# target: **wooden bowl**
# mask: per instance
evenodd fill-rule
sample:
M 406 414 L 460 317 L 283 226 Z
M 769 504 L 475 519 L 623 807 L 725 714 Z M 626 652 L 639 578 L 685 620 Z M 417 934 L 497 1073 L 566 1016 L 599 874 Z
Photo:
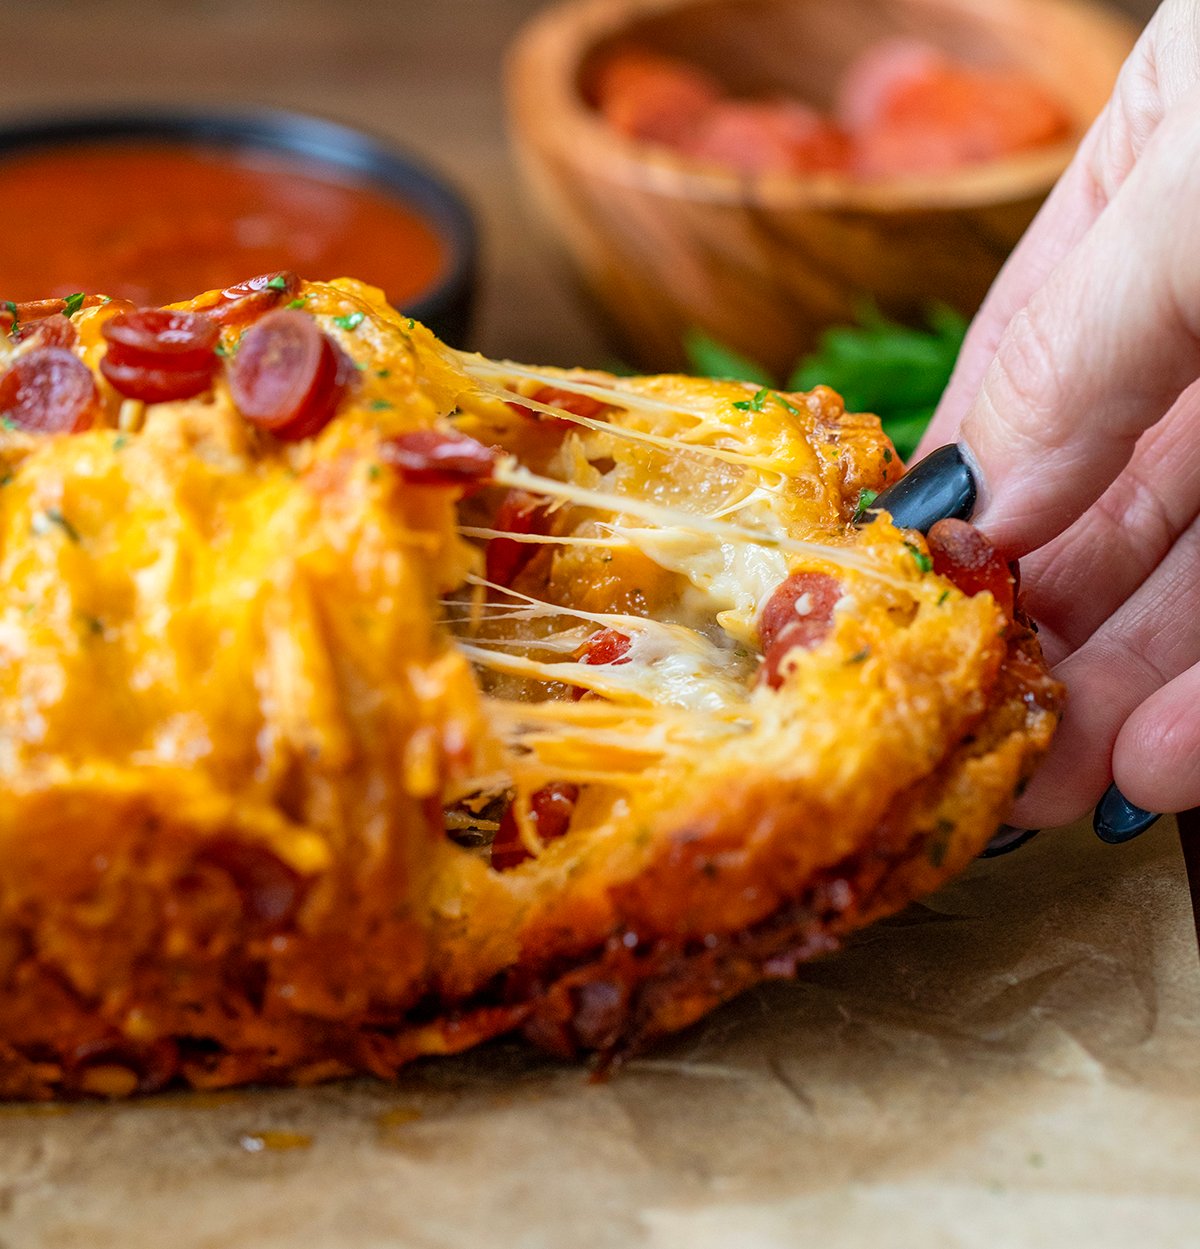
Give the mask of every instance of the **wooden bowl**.
M 934 299 L 971 314 L 1107 97 L 1137 33 L 1132 23 L 1084 0 L 577 0 L 545 10 L 523 30 L 509 54 L 507 92 L 513 145 L 533 196 L 563 244 L 625 358 L 649 370 L 673 369 L 683 364 L 682 338 L 696 326 L 784 375 L 824 325 L 851 320 L 865 295 L 894 317 L 910 317 Z M 829 104 L 843 68 L 868 44 L 888 35 L 915 35 L 966 61 L 1020 67 L 1053 90 L 1075 123 L 1068 141 L 949 173 L 867 181 L 848 175 L 747 175 L 629 139 L 609 127 L 587 98 L 597 62 L 618 46 L 633 45 L 687 58 L 715 75 L 736 95 L 787 91 L 821 107 Z

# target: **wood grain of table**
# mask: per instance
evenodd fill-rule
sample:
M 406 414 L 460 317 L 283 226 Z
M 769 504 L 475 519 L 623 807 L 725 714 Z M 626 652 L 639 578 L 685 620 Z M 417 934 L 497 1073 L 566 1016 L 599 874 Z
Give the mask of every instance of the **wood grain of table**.
M 32 4 L 0 0 L 0 117 L 117 104 L 266 105 L 308 111 L 365 127 L 428 158 L 462 187 L 477 209 L 484 241 L 484 278 L 474 346 L 492 355 L 549 363 L 599 365 L 612 360 L 521 197 L 504 136 L 500 73 L 504 49 L 522 22 L 547 0 L 355 0 L 335 6 L 322 0 L 40 0 Z M 1146 0 L 1127 0 L 1123 7 L 1144 20 L 1155 6 Z

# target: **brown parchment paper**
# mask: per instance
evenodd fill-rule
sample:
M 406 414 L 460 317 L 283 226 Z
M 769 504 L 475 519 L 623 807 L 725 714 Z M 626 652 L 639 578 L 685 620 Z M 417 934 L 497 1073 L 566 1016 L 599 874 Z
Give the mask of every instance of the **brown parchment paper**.
M 0 1111 L 0 1248 L 5 1249 L 230 1249 L 508 1246 L 691 1249 L 792 1247 L 1194 1246 L 1200 1243 L 1200 963 L 1175 822 L 1166 819 L 1137 843 L 1103 847 L 1085 826 L 1043 835 L 1012 856 L 976 865 L 963 879 L 790 982 L 755 991 L 602 1085 L 511 1042 L 412 1069 L 397 1085 L 357 1082 L 314 1089 L 204 1096 L 172 1095 L 132 1104 Z

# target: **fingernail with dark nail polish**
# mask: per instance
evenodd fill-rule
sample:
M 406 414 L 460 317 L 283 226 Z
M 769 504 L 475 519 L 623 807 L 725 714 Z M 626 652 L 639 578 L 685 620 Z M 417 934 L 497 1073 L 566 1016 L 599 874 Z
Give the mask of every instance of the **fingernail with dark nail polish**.
M 1009 853 L 1030 841 L 1041 830 L 1020 828 L 1002 824 L 979 857 L 984 858 L 996 857 Z
M 1093 820 L 1094 831 L 1101 840 L 1110 844 L 1119 844 L 1131 840 L 1147 830 L 1161 818 L 1161 814 L 1145 810 L 1131 803 L 1113 782 L 1095 809 Z
M 925 532 L 939 520 L 950 517 L 968 519 L 973 511 L 977 495 L 976 485 L 970 469 L 956 445 L 947 445 L 936 450 L 913 466 L 899 481 L 881 493 L 870 506 L 869 511 L 884 510 L 889 511 L 896 526 Z

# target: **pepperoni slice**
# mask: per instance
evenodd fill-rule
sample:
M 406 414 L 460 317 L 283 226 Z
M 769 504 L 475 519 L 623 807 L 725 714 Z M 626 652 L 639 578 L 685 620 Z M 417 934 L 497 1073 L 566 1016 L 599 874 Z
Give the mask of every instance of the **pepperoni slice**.
M 15 319 L 19 327 L 26 322 L 38 321 L 59 313 L 66 313 L 68 306 L 68 300 L 63 298 L 50 298 L 17 303 L 6 309 L 11 317 L 15 308 Z M 91 308 L 103 303 L 115 302 L 99 295 L 86 295 L 81 298 L 77 295 L 69 302 L 73 312 L 83 308 Z
M 540 840 L 545 843 L 558 839 L 567 832 L 579 795 L 579 787 L 569 783 L 554 783 L 535 791 L 530 798 L 530 819 Z M 507 870 L 532 857 L 521 839 L 513 805 L 509 804 L 503 816 L 491 849 L 491 866 L 499 871 Z
M 596 397 L 557 387 L 546 385 L 534 392 L 530 397 L 534 401 L 559 408 L 571 414 L 591 419 L 597 419 L 609 405 Z M 508 406 L 524 417 L 539 421 L 551 421 L 555 419 L 548 414 L 530 408 L 515 402 L 510 402 Z
M 36 344 L 39 348 L 52 346 L 67 348 L 74 346 L 78 338 L 77 331 L 69 318 L 61 313 L 56 313 L 34 321 L 20 322 L 15 335 L 18 341 L 24 342 L 36 339 Z
M 1013 614 L 1015 598 L 1015 579 L 1008 566 L 984 534 L 967 522 L 957 519 L 944 519 L 935 523 L 928 532 L 927 541 L 935 573 L 948 579 L 966 595 L 973 596 L 983 591 L 990 592 L 1003 612 L 1010 618 Z
M 222 290 L 218 302 L 204 310 L 220 326 L 243 324 L 255 319 L 286 301 L 293 299 L 300 290 L 300 279 L 293 271 L 281 271 L 264 274 Z
M 797 572 L 788 577 L 773 593 L 761 613 L 759 627 L 764 658 L 759 677 L 773 688 L 778 688 L 783 680 L 781 665 L 786 655 L 793 649 L 811 649 L 821 643 L 829 634 L 832 628 L 834 607 L 842 596 L 841 584 L 831 575 L 812 572 Z
M 97 389 L 91 372 L 72 352 L 64 348 L 51 346 L 34 350 L 18 358 L 0 378 L 0 414 L 19 429 L 41 433 L 77 433 L 92 424 L 98 405 Z
M 679 59 L 629 48 L 614 55 L 599 68 L 596 84 L 597 103 L 606 120 L 617 130 L 633 138 L 672 145 L 680 144 L 691 135 L 721 95 L 720 85 L 703 71 Z
M 464 434 L 426 429 L 410 432 L 387 439 L 381 446 L 381 458 L 398 472 L 406 483 L 419 485 L 479 487 L 492 475 L 498 456 L 497 451 Z
M 100 370 L 115 390 L 128 397 L 154 403 L 191 397 L 209 388 L 218 362 L 216 351 L 218 328 L 211 319 L 202 314 L 162 309 L 143 309 L 118 314 L 104 322 L 100 331 L 109 347 L 100 364 Z
M 493 522 L 493 528 L 517 534 L 544 534 L 548 532 L 548 511 L 546 505 L 534 495 L 518 490 L 510 490 L 501 502 Z M 508 588 L 538 553 L 538 544 L 521 542 L 508 538 L 500 537 L 489 540 L 485 555 L 485 574 L 488 582 Z
M 236 405 L 246 420 L 286 441 L 295 441 L 318 433 L 330 421 L 354 373 L 353 364 L 319 328 L 313 319 L 302 311 L 282 309 L 268 313 L 246 332 L 229 369 L 230 388 Z

